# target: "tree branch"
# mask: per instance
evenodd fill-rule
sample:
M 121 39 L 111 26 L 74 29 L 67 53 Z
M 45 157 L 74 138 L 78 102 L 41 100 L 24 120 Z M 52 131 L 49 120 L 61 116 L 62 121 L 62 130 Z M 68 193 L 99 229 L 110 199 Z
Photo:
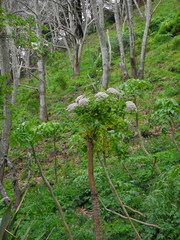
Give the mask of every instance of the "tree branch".
M 32 89 L 39 91 L 40 90 L 36 87 L 28 86 L 29 85 L 17 84 L 20 86 Z
M 100 203 L 102 204 L 106 211 L 110 212 L 124 219 L 127 219 L 128 221 L 128 217 L 125 216 L 119 213 L 117 213 L 117 212 L 107 208 L 104 204 L 100 198 L 99 199 Z M 153 227 L 159 229 L 161 229 L 158 225 L 147 223 L 144 222 L 130 217 L 131 220 L 135 222 L 139 223 L 146 226 Z

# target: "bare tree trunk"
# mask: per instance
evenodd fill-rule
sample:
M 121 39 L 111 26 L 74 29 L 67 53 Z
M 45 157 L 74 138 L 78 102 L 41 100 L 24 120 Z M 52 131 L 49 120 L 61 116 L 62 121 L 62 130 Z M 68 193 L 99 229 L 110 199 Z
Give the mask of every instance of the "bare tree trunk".
M 4 101 L 3 116 L 4 118 L 2 122 L 2 134 L 0 144 L 0 179 L 1 183 L 3 181 L 4 173 L 4 169 L 6 162 L 6 158 L 8 154 L 9 145 L 9 141 L 11 126 L 12 125 L 11 118 L 10 108 L 11 102 L 11 94 L 8 92 L 4 94 Z M 5 78 L 4 85 L 5 85 L 7 89 L 11 87 L 12 81 L 10 73 L 11 67 L 10 68 L 9 53 L 9 46 L 7 37 L 6 32 L 2 31 L 0 31 L 0 71 L 1 75 L 7 76 Z
M 142 45 L 141 49 L 140 64 L 138 73 L 138 77 L 139 79 L 143 79 L 144 75 L 145 58 L 146 49 L 147 45 L 148 35 L 150 25 L 151 17 L 152 17 L 151 14 L 151 0 L 147 0 L 146 11 L 146 23 L 144 31 Z
M 12 124 L 11 108 L 12 104 L 15 104 L 17 91 L 17 87 L 19 78 L 18 71 L 19 70 L 18 66 L 16 48 L 13 40 L 11 37 L 11 30 L 6 22 L 5 25 L 5 30 L 0 28 L 0 74 L 5 76 L 4 84 L 8 90 L 4 95 L 4 101 L 3 116 L 4 118 L 2 122 L 2 134 L 0 144 L 0 193 L 3 198 L 5 198 L 5 203 L 8 204 L 10 200 L 3 186 L 4 170 L 5 165 L 7 165 L 9 169 L 11 176 L 12 183 L 14 191 L 16 198 L 15 206 L 17 206 L 21 200 L 22 196 L 22 192 L 19 187 L 18 181 L 15 168 L 12 163 L 8 158 L 10 135 Z M 14 89 L 13 95 L 11 95 L 10 89 L 13 83 Z M 0 8 L 4 6 L 3 1 L 0 0 Z M 12 67 L 11 67 L 10 62 L 10 50 L 11 50 Z M 12 81 L 11 73 L 11 69 L 12 69 L 14 84 Z
M 16 170 L 12 162 L 7 158 L 7 164 L 10 172 L 10 176 L 11 178 L 12 184 L 14 191 L 16 197 L 14 206 L 16 209 L 19 205 L 22 199 L 22 198 L 24 191 L 21 190 L 19 186 L 18 178 L 17 177 Z
M 112 57 L 112 51 L 110 39 L 109 35 L 109 31 L 107 28 L 106 32 L 108 44 L 109 52 L 109 67 L 111 65 Z
M 38 63 L 37 63 L 39 75 L 40 84 L 39 85 L 40 103 L 40 120 L 43 121 L 47 121 L 48 119 L 47 109 L 46 98 L 46 88 L 45 71 L 45 60 L 43 55 L 38 54 Z M 39 14 L 40 10 L 39 7 L 38 0 L 34 0 L 35 15 L 36 25 L 36 33 L 38 38 L 41 39 L 42 31 L 41 27 L 39 23 Z
M 102 240 L 102 233 L 100 217 L 100 211 L 99 206 L 98 193 L 95 185 L 94 176 L 93 156 L 93 141 L 92 139 L 87 137 L 87 141 L 86 141 L 88 152 L 88 172 L 89 182 L 92 199 L 94 214 L 95 227 L 96 233 L 96 240 Z
M 136 0 L 133 0 L 137 9 L 140 16 L 143 21 L 144 19 L 143 15 Z
M 20 66 L 18 62 L 17 55 L 17 49 L 13 38 L 12 37 L 12 29 L 7 22 L 6 27 L 6 29 L 9 41 L 9 48 L 11 52 L 11 60 L 12 62 L 11 67 L 13 75 L 13 87 L 12 100 L 12 104 L 15 104 L 16 100 L 17 93 L 18 89 L 19 80 L 20 76 Z
M 120 63 L 120 68 L 122 72 L 124 79 L 127 80 L 129 79 L 128 70 L 127 72 L 126 63 L 125 57 L 124 46 L 123 42 L 122 33 L 120 27 L 120 18 L 118 8 L 117 0 L 115 0 L 114 5 L 114 14 L 116 26 L 116 28 L 118 39 L 120 51 L 121 62 Z
M 132 0 L 127 0 L 127 13 L 128 19 L 127 17 L 128 21 L 129 34 L 130 46 L 130 65 L 131 63 L 132 76 L 133 78 L 137 78 L 137 69 L 135 53 L 135 41 L 134 36 L 133 19 L 133 15 Z
M 45 68 L 44 64 L 45 66 L 44 57 L 41 55 L 39 55 L 38 61 L 37 65 L 38 65 L 39 76 L 40 82 L 39 88 L 40 100 L 40 120 L 43 121 L 47 121 L 48 119 L 47 111 L 46 96 L 46 87 L 45 72 Z
M 100 44 L 102 55 L 102 61 L 103 73 L 101 85 L 103 89 L 107 89 L 108 88 L 109 70 L 109 63 L 108 52 L 108 48 L 106 42 L 104 31 L 104 22 L 103 5 L 103 1 L 101 0 L 98 1 L 99 11 L 99 15 L 97 9 L 97 5 L 96 0 L 91 0 L 91 4 L 93 15 L 94 16 L 97 30 L 99 39 L 100 40 Z
M 80 75 L 80 61 L 79 56 L 80 40 L 76 39 L 75 40 L 76 43 L 74 43 L 74 61 L 73 65 L 74 77 L 75 78 Z
M 26 77 L 29 79 L 29 83 L 33 82 L 32 81 L 32 78 L 30 73 L 31 61 L 31 50 L 30 49 L 26 49 L 24 58 L 25 72 Z

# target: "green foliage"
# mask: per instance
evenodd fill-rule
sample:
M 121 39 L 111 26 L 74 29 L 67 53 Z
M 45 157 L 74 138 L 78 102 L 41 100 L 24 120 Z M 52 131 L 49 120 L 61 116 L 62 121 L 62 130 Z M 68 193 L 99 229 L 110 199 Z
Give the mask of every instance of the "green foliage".
M 169 33 L 173 36 L 179 35 L 178 34 L 180 31 L 180 15 L 179 13 L 175 15 L 173 15 L 165 19 L 166 20 L 162 22 L 160 26 L 159 33 L 161 34 L 165 34 Z
M 18 215 L 18 214 L 21 208 L 25 195 L 24 195 L 22 200 L 16 210 L 17 211 L 13 211 L 12 206 L 12 201 L 9 205 L 3 214 L 3 216 L 0 222 L 0 239 L 5 240 L 13 240 L 17 239 L 18 232 L 22 223 L 22 216 L 17 223 Z M 21 235 L 18 239 L 22 240 L 26 240 L 29 239 L 29 233 L 31 229 L 31 223 L 23 234 L 21 231 Z M 45 233 L 40 232 L 42 233 L 36 238 L 34 239 L 37 240 L 42 239 Z M 16 225 L 16 226 L 13 225 L 17 224 Z
M 59 133 L 61 128 L 62 128 L 62 125 L 58 122 L 54 122 L 50 121 L 48 122 L 44 122 L 36 127 L 35 130 L 36 128 L 37 133 L 44 137 L 52 138 L 57 137 Z
M 52 74 L 48 76 L 48 80 L 49 82 L 53 81 L 54 83 L 52 88 L 51 86 L 53 92 L 54 89 L 54 92 L 57 88 L 59 89 L 60 87 L 63 91 L 64 90 L 67 88 L 67 79 L 63 71 L 55 71 L 57 72 L 52 72 Z
M 124 120 L 125 110 L 124 112 L 125 104 L 125 100 L 117 95 L 112 94 L 108 95 L 102 92 L 97 93 L 106 96 L 98 98 L 94 97 L 89 97 L 87 100 L 87 104 L 81 106 L 80 105 L 74 109 L 77 119 L 79 125 L 84 128 L 83 133 L 82 133 L 84 137 L 91 137 L 95 141 L 95 145 L 99 152 L 109 148 L 112 149 L 112 146 L 116 152 L 123 155 L 126 151 L 127 147 L 122 146 L 124 142 L 128 135 L 128 128 L 126 123 Z
M 167 98 L 163 98 L 165 99 L 160 99 L 156 100 L 154 108 L 154 114 L 153 112 L 151 116 L 151 120 L 154 124 L 158 125 L 157 124 L 162 126 L 162 128 L 166 128 L 166 126 L 170 124 L 170 125 L 174 125 L 176 119 L 177 121 L 180 117 L 179 112 L 179 106 L 176 100 Z
M 175 37 L 174 37 L 172 41 L 172 50 L 176 50 L 176 51 L 180 50 L 180 35 L 179 35 Z
M 163 16 L 159 16 L 161 15 L 154 17 L 153 17 L 151 21 L 150 28 L 151 33 L 156 32 L 158 31 L 161 24 L 166 18 Z
M 92 85 L 87 75 L 96 79 L 95 86 L 100 90 L 100 81 L 102 74 L 102 62 L 98 40 L 95 34 L 89 35 L 85 44 L 85 50 L 82 55 L 81 76 L 76 79 L 71 79 L 72 71 L 65 50 L 58 51 L 47 54 L 46 62 L 47 80 L 47 92 L 48 114 L 51 122 L 39 124 L 38 118 L 39 106 L 38 92 L 20 87 L 18 91 L 18 102 L 13 109 L 13 121 L 11 141 L 10 156 L 17 167 L 20 184 L 24 182 L 26 175 L 27 155 L 29 143 L 38 144 L 37 155 L 43 163 L 44 171 L 59 201 L 63 203 L 63 211 L 73 233 L 74 239 L 83 240 L 90 240 L 95 239 L 94 232 L 91 200 L 87 174 L 87 151 L 85 139 L 87 133 L 96 135 L 94 153 L 95 160 L 94 164 L 96 184 L 99 195 L 107 207 L 122 214 L 122 210 L 117 203 L 104 175 L 97 159 L 102 158 L 113 182 L 124 203 L 141 211 L 147 216 L 147 222 L 160 225 L 161 230 L 157 231 L 153 228 L 135 224 L 143 239 L 165 240 L 178 239 L 179 235 L 178 229 L 179 221 L 177 196 L 179 189 L 179 154 L 174 147 L 169 135 L 169 117 L 173 122 L 176 129 L 178 106 L 169 100 L 158 105 L 154 110 L 155 117 L 153 123 L 157 128 L 147 124 L 147 115 L 152 111 L 153 103 L 157 98 L 164 97 L 176 98 L 178 94 L 179 66 L 178 50 L 180 45 L 177 33 L 179 15 L 169 10 L 178 1 L 174 0 L 162 3 L 155 13 L 151 23 L 147 49 L 145 78 L 152 83 L 151 88 L 147 81 L 132 79 L 118 87 L 124 91 L 124 98 L 112 96 L 96 101 L 91 95 Z M 18 240 L 29 234 L 28 239 L 34 240 L 44 234 L 41 239 L 47 239 L 51 231 L 49 239 L 54 240 L 58 239 L 68 240 L 55 206 L 45 186 L 40 182 L 39 173 L 36 166 L 32 165 L 32 178 L 30 182 L 30 188 L 24 203 L 18 215 L 14 227 L 23 218 L 17 233 Z M 39 40 L 35 34 L 36 28 L 34 18 L 24 20 L 9 14 L 8 19 L 11 26 L 16 27 L 13 36 L 21 47 L 30 48 L 39 53 L 39 44 L 43 46 L 45 35 Z M 107 240 L 122 239 L 134 239 L 134 235 L 128 222 L 108 212 L 101 205 L 101 210 L 103 233 L 103 239 Z M 124 111 L 126 99 L 134 100 L 134 97 L 143 97 L 143 100 L 138 98 L 140 129 L 144 138 L 144 144 L 150 155 L 146 157 L 139 145 L 136 133 L 132 138 L 124 118 L 130 121 L 132 116 Z M 109 30 L 112 49 L 112 62 L 109 82 L 111 86 L 118 86 L 122 79 L 119 69 L 119 45 L 113 25 Z M 65 107 L 78 95 L 85 91 L 90 98 L 89 104 L 77 109 L 72 113 L 67 114 Z M 141 39 L 144 25 L 139 19 L 135 21 L 136 55 L 138 56 L 141 45 Z M 52 161 L 54 154 L 54 146 L 52 141 L 55 136 L 57 146 L 58 182 L 54 184 L 54 165 Z M 5 179 L 4 184 L 9 195 L 13 196 L 11 181 L 5 168 Z M 123 38 L 128 65 L 129 38 L 126 29 Z M 0 108 L 3 104 L 5 89 L 2 82 L 0 93 Z M 3 13 L 0 17 L 0 27 L 4 27 L 3 22 L 7 14 Z M 158 175 L 154 165 L 155 161 L 162 172 L 162 176 Z M 32 60 L 32 66 L 37 63 L 37 55 Z M 29 84 L 29 79 L 21 79 L 23 84 Z M 160 124 L 166 134 L 159 134 Z M 38 81 L 33 79 L 32 86 L 38 86 Z M 43 31 L 48 32 L 48 28 L 42 25 Z M 0 210 L 2 214 L 4 205 L 0 204 Z M 129 213 L 132 217 L 137 218 L 137 214 Z M 28 30 L 31 25 L 32 32 Z M 31 42 L 36 43 L 32 47 Z M 177 22 L 174 21 L 177 15 Z M 12 143 L 16 144 L 15 149 Z
M 124 95 L 130 97 L 137 97 L 137 96 L 142 98 L 143 96 L 142 90 L 146 89 L 151 86 L 150 85 L 147 81 L 143 80 L 135 79 L 130 79 L 121 85 L 120 86 L 120 90 L 121 88 L 124 92 Z
M 178 239 L 180 232 L 179 228 L 177 227 L 179 224 L 180 215 L 178 210 L 180 206 L 179 207 L 179 202 L 178 198 L 179 198 L 180 183 L 179 179 L 180 169 L 178 165 L 175 165 L 168 169 L 166 173 L 156 182 L 152 188 L 150 193 L 146 200 L 143 204 L 146 209 L 149 209 L 147 213 L 148 221 L 156 223 L 160 225 L 161 229 L 158 233 L 153 229 L 146 229 L 143 235 L 143 239 L 152 239 L 163 240 Z M 154 211 L 150 211 L 151 208 Z
M 170 65 L 168 70 L 173 72 L 180 73 L 180 63 L 175 63 L 177 64 L 172 64 Z
M 37 144 L 39 140 L 42 140 L 43 138 L 42 134 L 34 127 L 34 123 L 32 122 L 23 122 L 18 128 L 14 130 L 12 134 L 11 139 L 12 144 L 19 145 L 23 147 L 26 147 L 32 145 Z

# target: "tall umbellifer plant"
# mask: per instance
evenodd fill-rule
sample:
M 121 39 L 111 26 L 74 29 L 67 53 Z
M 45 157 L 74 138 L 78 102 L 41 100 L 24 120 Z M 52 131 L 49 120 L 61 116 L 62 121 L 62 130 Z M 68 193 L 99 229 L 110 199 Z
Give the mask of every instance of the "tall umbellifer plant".
M 133 79 L 129 79 L 129 80 L 125 82 L 125 83 L 121 85 L 121 87 L 124 92 L 124 93 L 128 99 L 132 100 L 135 104 L 133 107 L 133 104 L 128 101 L 127 104 L 127 111 L 130 112 L 133 110 L 134 113 L 135 111 L 136 117 L 136 129 L 138 133 L 139 138 L 141 147 L 143 151 L 144 151 L 146 155 L 150 155 L 149 154 L 145 148 L 142 137 L 139 127 L 139 115 L 137 106 L 138 104 L 138 97 L 141 98 L 143 98 L 143 90 L 147 88 L 149 85 L 145 80 Z
M 100 151 L 107 141 L 111 134 L 111 130 L 124 131 L 127 129 L 127 125 L 124 120 L 125 108 L 125 99 L 121 97 L 121 93 L 113 88 L 109 88 L 106 92 L 99 92 L 93 96 L 88 97 L 88 98 L 83 95 L 79 96 L 75 101 L 75 102 L 69 105 L 66 110 L 68 111 L 72 111 L 76 114 L 74 116 L 79 123 L 81 128 L 83 129 L 83 135 L 86 142 L 87 147 L 88 163 L 88 175 L 93 207 L 95 225 L 96 235 L 96 240 L 102 240 L 102 232 L 100 214 L 98 195 L 98 192 L 95 185 L 94 172 L 94 164 L 93 153 L 96 151 Z
M 120 86 L 122 90 L 123 90 L 126 97 L 134 102 L 135 103 L 131 103 L 131 101 L 127 101 L 127 111 L 130 112 L 135 112 L 135 119 L 136 131 L 137 131 L 140 143 L 140 145 L 144 153 L 148 156 L 150 155 L 150 154 L 145 147 L 143 139 L 139 126 L 139 110 L 140 102 L 138 105 L 138 99 L 142 100 L 144 96 L 143 91 L 149 87 L 150 87 L 150 85 L 147 81 L 143 80 L 135 79 L 131 78 L 133 79 L 130 79 Z M 158 163 L 155 163 L 155 167 L 157 172 L 161 175 L 161 172 L 157 164 Z M 129 108 L 128 106 L 129 104 Z
M 54 159 L 54 166 L 55 180 L 56 184 L 58 180 L 57 169 L 58 169 L 57 158 L 57 141 L 61 132 L 62 128 L 62 124 L 58 122 L 48 121 L 50 122 L 44 122 L 38 126 L 37 125 L 36 129 L 38 132 L 38 134 L 40 134 L 44 137 L 50 139 L 54 140 L 53 141 Z

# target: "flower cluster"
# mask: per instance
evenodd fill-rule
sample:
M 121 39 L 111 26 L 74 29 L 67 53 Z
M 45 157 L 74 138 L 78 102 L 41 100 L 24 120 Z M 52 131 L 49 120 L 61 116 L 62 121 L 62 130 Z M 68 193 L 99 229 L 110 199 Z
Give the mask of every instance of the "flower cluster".
M 131 101 L 126 101 L 126 107 L 125 111 L 128 112 L 133 111 L 137 112 L 137 108 L 135 104 Z
M 108 88 L 107 91 L 109 93 L 118 95 L 122 95 L 124 93 L 121 91 L 119 91 L 113 88 Z
M 87 105 L 87 104 L 89 101 L 89 99 L 87 98 L 81 98 L 79 101 L 79 106 L 83 106 Z
M 66 109 L 68 111 L 73 111 L 76 107 L 80 106 L 76 103 L 73 103 L 69 105 Z
M 78 102 L 83 99 L 85 95 L 85 94 L 78 96 L 75 100 L 76 103 L 80 103 Z
M 85 94 L 79 96 L 75 99 L 75 103 L 70 104 L 66 109 L 68 111 L 72 111 L 76 108 L 78 107 L 82 107 L 88 104 L 90 100 L 90 99 L 85 97 Z M 109 97 L 109 95 L 107 93 L 103 92 L 99 92 L 94 95 L 95 101 L 98 101 L 103 99 Z M 107 91 L 109 94 L 122 95 L 123 93 L 113 88 L 108 88 Z
M 71 104 L 65 109 L 68 111 L 72 111 L 76 108 L 80 106 L 82 107 L 83 106 L 87 105 L 87 104 L 89 101 L 89 99 L 84 97 L 86 95 L 81 95 L 77 97 L 75 101 L 76 102 Z
M 95 100 L 100 100 L 109 96 L 109 95 L 103 92 L 99 92 L 93 96 L 97 99 Z

